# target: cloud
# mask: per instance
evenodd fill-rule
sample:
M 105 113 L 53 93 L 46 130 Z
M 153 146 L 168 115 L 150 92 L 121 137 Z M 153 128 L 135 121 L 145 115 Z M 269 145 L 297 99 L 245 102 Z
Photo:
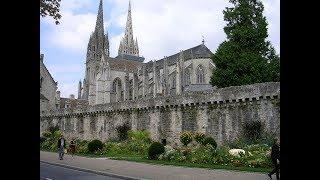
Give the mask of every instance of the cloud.
M 75 65 L 67 65 L 69 66 L 61 65 L 54 65 L 48 66 L 48 69 L 51 71 L 49 72 L 53 74 L 57 74 L 60 73 L 58 74 L 71 73 L 81 73 L 81 72 L 84 68 L 83 69 L 82 64 L 77 64 Z
M 228 1 L 224 0 L 138 0 L 131 1 L 134 39 L 137 37 L 141 55 L 145 57 L 147 61 L 161 58 L 195 46 L 200 44 L 204 35 L 206 46 L 213 52 L 215 52 L 220 43 L 227 39 L 223 30 L 226 22 L 223 19 L 223 10 L 231 5 Z M 79 74 L 74 80 L 73 84 L 70 80 L 58 79 L 62 94 L 76 93 L 78 80 L 83 78 L 84 72 L 80 73 L 85 57 L 87 45 L 90 35 L 94 30 L 99 0 L 64 0 L 61 5 L 61 11 L 62 15 L 61 24 L 56 26 L 51 18 L 42 18 L 43 29 L 41 29 L 41 42 L 45 43 L 46 47 L 55 47 L 55 53 L 63 52 L 67 52 L 72 55 L 61 58 L 57 67 L 50 67 L 50 71 L 54 76 L 61 77 L 66 76 L 67 72 L 73 72 L 72 76 L 77 73 Z M 109 33 L 110 53 L 112 57 L 117 56 L 120 41 L 124 34 L 127 16 L 128 0 L 104 0 L 104 24 L 105 28 Z M 280 0 L 262 0 L 265 7 L 264 14 L 267 16 L 269 39 L 280 54 Z M 77 62 L 81 62 L 76 66 L 69 66 L 62 62 Z M 43 49 L 43 52 L 50 53 L 51 49 Z M 83 58 L 74 59 L 74 54 Z
M 187 1 L 177 0 L 140 0 L 131 2 L 132 9 L 133 29 L 134 36 L 137 37 L 141 54 L 146 57 L 146 61 L 153 59 L 157 59 L 179 52 L 179 50 L 188 49 L 201 43 L 203 35 L 205 38 L 205 43 L 211 51 L 215 51 L 220 43 L 226 38 L 223 28 L 225 24 L 222 11 L 231 4 L 224 0 L 191 0 Z M 278 50 L 279 45 L 279 23 L 278 18 L 279 10 L 279 6 L 273 4 L 277 4 L 280 0 L 264 1 L 266 11 L 265 13 L 269 22 L 269 34 L 271 34 L 269 38 Z M 119 26 L 124 32 L 125 28 L 125 22 L 127 14 L 127 9 L 123 10 L 123 6 L 128 7 L 127 1 L 119 0 L 113 0 L 114 5 L 110 15 L 115 20 L 111 20 L 110 26 Z M 110 47 L 111 56 L 117 56 L 118 47 Z

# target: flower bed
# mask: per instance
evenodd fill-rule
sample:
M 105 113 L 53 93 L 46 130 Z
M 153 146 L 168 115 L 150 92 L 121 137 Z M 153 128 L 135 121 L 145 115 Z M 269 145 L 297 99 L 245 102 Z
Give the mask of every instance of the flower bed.
M 271 168 L 272 164 L 267 152 L 270 150 L 270 146 L 266 144 L 243 145 L 235 148 L 241 148 L 244 152 L 236 155 L 229 154 L 230 148 L 227 146 L 219 146 L 216 148 L 210 144 L 206 144 L 199 138 L 191 141 L 195 145 L 189 146 L 182 145 L 174 148 L 169 145 L 165 145 L 165 152 L 159 155 L 157 159 L 152 161 L 176 163 L 194 164 L 200 167 L 207 165 L 225 166 L 239 168 L 237 167 L 250 168 Z M 148 150 L 152 142 L 149 137 L 149 133 L 145 131 L 128 131 L 128 139 L 124 141 L 109 141 L 102 143 L 104 144 L 103 148 L 92 153 L 88 151 L 88 147 L 89 141 L 81 140 L 76 140 L 76 154 L 81 155 L 88 156 L 111 157 L 135 157 L 147 160 L 148 158 Z M 46 137 L 42 139 L 40 146 L 41 150 L 52 151 L 56 151 L 57 140 L 61 132 L 47 133 L 46 131 Z M 188 133 L 188 138 L 191 136 L 189 131 Z M 193 137 L 199 136 L 198 132 L 198 135 Z M 204 139 L 204 137 L 200 138 Z

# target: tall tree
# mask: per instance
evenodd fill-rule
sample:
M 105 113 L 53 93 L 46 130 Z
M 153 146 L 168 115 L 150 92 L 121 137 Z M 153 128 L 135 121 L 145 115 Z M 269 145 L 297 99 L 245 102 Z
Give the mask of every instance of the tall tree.
M 59 24 L 59 21 L 61 17 L 60 12 L 59 14 L 60 8 L 60 4 L 61 0 L 40 0 L 40 14 L 42 17 L 46 17 L 48 15 L 52 17 L 55 21 L 56 24 Z
M 216 66 L 213 72 L 210 82 L 213 86 L 222 87 L 234 86 L 273 81 L 280 81 L 280 58 L 276 53 L 270 42 L 265 39 L 268 37 L 266 16 L 265 18 L 263 15 L 264 6 L 260 0 L 229 0 L 229 2 L 233 4 L 233 7 L 227 8 L 223 11 L 224 15 L 224 20 L 227 21 L 227 25 L 223 28 L 227 36 L 227 40 L 220 44 L 216 52 L 212 57 L 212 59 Z

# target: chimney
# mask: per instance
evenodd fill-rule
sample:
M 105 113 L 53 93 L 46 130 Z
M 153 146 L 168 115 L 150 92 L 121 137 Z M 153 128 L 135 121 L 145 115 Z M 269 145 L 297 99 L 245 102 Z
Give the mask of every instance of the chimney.
M 69 98 L 71 99 L 75 99 L 75 95 L 73 94 L 71 94 Z
M 40 61 L 43 62 L 44 54 L 40 54 Z
M 60 91 L 56 91 L 56 98 L 59 99 L 60 99 Z

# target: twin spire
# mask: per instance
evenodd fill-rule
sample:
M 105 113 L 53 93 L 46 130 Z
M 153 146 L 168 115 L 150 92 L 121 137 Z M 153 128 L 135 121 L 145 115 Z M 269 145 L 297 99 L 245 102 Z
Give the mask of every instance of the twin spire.
M 100 0 L 99 8 L 98 11 L 96 23 L 95 30 L 97 32 L 101 31 L 100 32 L 104 33 L 103 20 L 103 5 L 102 0 Z
M 118 55 L 124 54 L 136 56 L 139 56 L 139 50 L 138 46 L 137 37 L 135 41 L 133 37 L 132 21 L 131 12 L 131 4 L 129 0 L 129 3 L 127 19 L 126 25 L 125 34 L 121 41 L 119 46 Z
M 109 57 L 109 46 L 108 33 L 107 31 L 105 36 L 104 31 L 103 10 L 103 4 L 102 0 L 100 0 L 97 17 L 96 21 L 95 30 L 91 36 L 89 41 L 88 48 L 94 49 L 91 56 L 87 55 L 90 57 L 97 57 L 101 58 L 101 53 L 99 52 L 106 52 L 106 56 Z M 131 3 L 129 0 L 129 3 L 127 19 L 126 25 L 125 34 L 120 43 L 119 49 L 118 51 L 118 55 L 122 55 L 124 54 L 126 55 L 139 56 L 139 51 L 137 39 L 136 37 L 134 41 L 133 34 L 132 22 L 131 11 Z

